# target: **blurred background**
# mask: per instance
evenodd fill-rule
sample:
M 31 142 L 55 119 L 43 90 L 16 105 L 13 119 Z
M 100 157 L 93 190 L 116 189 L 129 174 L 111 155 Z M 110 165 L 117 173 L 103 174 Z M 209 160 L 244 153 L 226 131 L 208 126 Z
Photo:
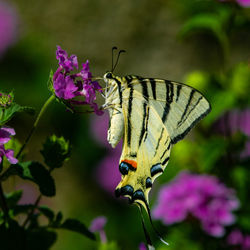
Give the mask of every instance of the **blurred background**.
M 56 70 L 58 66 L 55 54 L 57 44 L 70 54 L 76 54 L 80 63 L 90 60 L 90 69 L 94 76 L 102 76 L 106 71 L 111 69 L 111 47 L 116 46 L 127 51 L 121 57 L 115 73 L 119 75 L 133 74 L 148 77 L 162 78 L 186 83 L 196 88 L 203 93 L 212 105 L 212 111 L 191 133 L 186 139 L 174 146 L 170 160 L 164 174 L 157 179 L 151 192 L 151 208 L 156 219 L 155 224 L 166 240 L 172 244 L 168 247 L 163 246 L 151 232 L 158 249 L 250 249 L 250 121 L 250 7 L 250 0 L 225 1 L 213 0 L 150 1 L 134 0 L 110 0 L 32 1 L 8 1 L 0 0 L 0 89 L 5 92 L 14 91 L 16 102 L 22 105 L 32 106 L 38 111 L 50 95 L 47 85 L 50 69 Z M 55 102 L 46 112 L 26 151 L 26 159 L 42 159 L 39 151 L 46 137 L 54 133 L 58 136 L 63 136 L 73 144 L 73 155 L 63 168 L 52 173 L 56 181 L 57 195 L 53 198 L 46 198 L 41 201 L 57 211 L 62 211 L 65 217 L 78 218 L 88 226 L 94 218 L 101 215 L 107 218 L 105 229 L 108 242 L 106 248 L 78 234 L 66 231 L 58 231 L 58 239 L 51 249 L 55 250 L 80 249 L 137 249 L 144 238 L 138 209 L 134 206 L 130 206 L 125 199 L 117 200 L 112 193 L 119 180 L 118 162 L 121 150 L 121 144 L 113 151 L 106 141 L 108 116 L 84 115 L 68 113 L 61 104 Z M 218 185 L 228 189 L 223 199 L 231 200 L 236 204 L 215 212 L 220 225 L 210 225 L 211 229 L 186 203 L 177 203 L 185 210 L 179 218 L 174 210 L 173 215 L 169 220 L 169 208 L 163 204 L 163 190 L 181 177 L 180 173 L 186 170 L 197 178 L 215 176 L 209 187 L 215 185 L 209 199 L 217 197 Z M 22 143 L 33 123 L 34 117 L 21 113 L 8 124 L 16 129 L 16 138 Z M 34 201 L 38 192 L 36 188 L 16 178 L 5 185 L 6 190 L 24 188 L 23 203 Z M 172 197 L 169 203 L 173 204 L 177 200 L 184 199 L 185 194 L 179 197 Z M 202 196 L 203 189 L 197 184 L 198 191 L 194 188 L 194 192 Z M 225 212 L 231 218 L 223 220 Z M 153 211 L 161 206 L 161 212 Z M 97 103 L 101 104 L 103 100 L 99 98 Z

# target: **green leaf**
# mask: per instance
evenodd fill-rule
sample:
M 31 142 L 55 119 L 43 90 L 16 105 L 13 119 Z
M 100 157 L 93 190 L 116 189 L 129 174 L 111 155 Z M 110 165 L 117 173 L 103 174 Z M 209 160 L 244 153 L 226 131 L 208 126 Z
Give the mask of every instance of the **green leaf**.
M 200 91 L 206 90 L 208 88 L 210 79 L 208 78 L 210 78 L 208 74 L 204 72 L 200 71 L 196 70 L 198 71 L 193 71 L 191 72 L 185 77 L 184 82 L 185 83 L 190 86 L 194 88 L 199 90 Z
M 240 63 L 240 64 L 236 66 L 232 74 L 231 81 L 231 91 L 237 94 L 237 96 L 239 96 L 243 98 L 248 98 L 250 90 L 250 68 L 248 64 L 244 63 Z
M 57 238 L 57 236 L 56 232 L 47 230 L 42 228 L 38 228 L 40 229 L 31 230 L 27 231 L 26 236 L 27 234 L 26 250 L 46 250 L 51 249 L 51 247 L 55 242 Z
M 19 163 L 15 165 L 13 165 L 2 175 L 1 180 L 6 180 L 9 176 L 13 175 L 17 175 L 24 179 L 26 179 L 32 181 L 37 184 L 42 195 L 49 196 L 49 197 L 54 196 L 56 192 L 54 179 L 52 177 L 49 172 L 43 165 L 38 162 L 32 162 L 28 161 L 30 162 Z
M 72 231 L 77 232 L 93 240 L 97 239 L 96 238 L 94 234 L 88 230 L 88 228 L 82 223 L 79 220 L 75 219 L 67 219 L 61 224 L 60 228 L 67 229 Z
M 43 146 L 43 149 L 40 151 L 44 158 L 45 163 L 52 169 L 62 167 L 63 163 L 69 158 L 71 152 L 71 148 L 68 142 L 62 137 L 58 137 L 55 135 L 50 136 L 52 137 L 47 138 Z
M 53 79 L 53 74 L 54 76 L 53 70 L 51 70 L 49 76 L 49 78 L 47 84 L 49 91 L 53 93 L 54 94 Z
M 26 112 L 33 115 L 34 113 L 34 109 L 30 107 L 22 106 L 19 105 L 15 103 L 11 103 L 13 104 L 9 107 L 5 109 L 0 109 L 0 118 L 1 116 L 0 125 L 1 126 L 8 122 L 16 113 L 21 112 Z
M 8 208 L 10 208 L 14 207 L 21 198 L 22 196 L 23 190 L 16 190 L 18 191 L 14 191 L 5 195 Z
M 39 211 L 45 216 L 50 220 L 48 221 L 52 221 L 54 218 L 54 214 L 53 210 L 52 210 L 46 206 L 42 206 L 38 207 Z

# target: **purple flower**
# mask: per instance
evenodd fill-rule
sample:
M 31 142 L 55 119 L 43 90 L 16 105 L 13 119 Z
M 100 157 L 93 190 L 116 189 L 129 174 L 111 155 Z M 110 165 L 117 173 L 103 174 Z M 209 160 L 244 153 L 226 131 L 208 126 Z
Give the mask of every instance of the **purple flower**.
M 101 118 L 97 116 L 93 117 L 91 124 L 91 128 L 94 136 L 99 143 L 107 148 L 108 150 L 106 157 L 100 162 L 95 173 L 95 178 L 98 182 L 100 186 L 110 193 L 114 194 L 113 193 L 121 177 L 118 167 L 122 149 L 122 142 L 120 142 L 114 150 L 107 141 L 107 135 L 109 120 L 109 116 L 106 111 Z
M 59 74 L 57 78 L 54 81 L 54 85 L 55 93 L 58 98 L 61 98 L 66 100 L 71 99 L 79 95 L 78 92 L 78 88 L 75 84 L 74 81 L 71 76 L 64 76 L 61 74 Z
M 73 108 L 73 105 L 87 105 L 91 107 L 94 112 L 98 115 L 102 115 L 103 111 L 99 109 L 98 105 L 94 102 L 96 99 L 96 91 L 102 92 L 101 87 L 96 81 L 92 81 L 92 75 L 89 69 L 89 60 L 82 64 L 82 70 L 78 73 L 72 73 L 73 70 L 78 69 L 78 63 L 77 58 L 74 54 L 69 57 L 66 51 L 62 50 L 60 46 L 57 46 L 56 57 L 58 61 L 59 66 L 54 74 L 53 79 L 53 85 L 56 97 L 65 101 Z M 72 100 L 76 97 L 83 97 L 83 100 Z
M 89 229 L 92 232 L 99 232 L 101 241 L 103 243 L 107 242 L 106 234 L 105 233 L 104 228 L 106 224 L 107 220 L 108 219 L 104 216 L 100 216 L 98 217 L 97 217 L 92 221 L 90 226 Z
M 227 240 L 227 244 L 233 246 L 239 246 L 241 250 L 250 250 L 250 235 L 243 235 L 241 231 L 237 229 L 235 229 L 229 234 L 226 240 Z
M 234 224 L 235 218 L 231 212 L 239 207 L 239 202 L 232 189 L 227 188 L 224 184 L 220 183 L 216 177 L 205 175 L 197 175 L 186 172 L 181 172 L 172 182 L 167 185 L 163 186 L 159 194 L 158 200 L 158 204 L 153 211 L 153 216 L 158 219 L 160 219 L 166 224 L 171 224 L 182 221 L 187 218 L 188 214 L 190 214 L 200 220 L 203 228 L 208 234 L 217 237 L 224 235 L 224 226 Z
M 15 158 L 14 157 L 14 151 L 10 149 L 5 150 L 4 144 L 5 144 L 12 138 L 9 136 L 15 135 L 15 133 L 14 129 L 6 127 L 2 127 L 1 129 L 0 127 L 0 163 L 2 162 L 3 156 L 5 156 L 11 164 L 15 164 L 19 161 Z
M 15 11 L 9 4 L 2 2 L 0 2 L 0 58 L 8 48 L 9 47 L 16 41 L 17 35 L 17 25 L 18 27 L 17 16 Z
M 62 50 L 60 46 L 57 46 L 56 57 L 59 62 L 59 66 L 60 66 L 67 72 L 73 71 L 75 66 L 76 69 L 78 69 L 78 64 L 77 57 L 75 55 L 71 55 L 69 58 L 68 55 L 66 51 Z
M 227 240 L 228 245 L 241 245 L 243 242 L 243 235 L 241 231 L 237 229 L 234 230 L 228 235 Z

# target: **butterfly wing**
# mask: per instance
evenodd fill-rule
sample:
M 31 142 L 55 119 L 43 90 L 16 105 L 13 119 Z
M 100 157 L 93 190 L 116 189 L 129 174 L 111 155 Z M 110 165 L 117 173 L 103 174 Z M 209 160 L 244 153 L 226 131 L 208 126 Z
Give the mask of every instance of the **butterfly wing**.
M 170 153 L 171 145 L 183 138 L 197 122 L 205 116 L 210 110 L 210 105 L 203 95 L 196 90 L 188 86 L 178 83 L 159 79 L 143 78 L 135 76 L 130 76 L 123 79 L 127 82 L 127 86 L 122 93 L 122 116 L 124 120 L 124 138 L 122 154 L 120 160 L 119 169 L 122 175 L 122 178 L 116 189 L 116 196 L 123 195 L 129 197 L 132 202 L 142 204 L 146 209 L 148 206 L 148 195 L 154 181 L 164 170 L 168 162 Z M 112 115 L 111 117 L 111 125 L 112 123 Z

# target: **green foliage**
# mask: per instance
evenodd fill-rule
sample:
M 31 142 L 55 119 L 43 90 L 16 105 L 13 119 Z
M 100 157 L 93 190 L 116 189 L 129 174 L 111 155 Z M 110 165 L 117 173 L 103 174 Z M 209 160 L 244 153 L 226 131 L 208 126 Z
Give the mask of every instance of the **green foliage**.
M 10 102 L 12 103 L 5 108 L 0 107 L 0 126 L 2 126 L 10 120 L 15 115 L 20 112 L 26 112 L 33 115 L 34 113 L 34 109 L 30 107 L 25 106 L 21 106 L 18 104 L 14 102 Z M 13 97 L 14 99 L 14 95 L 12 93 Z
M 38 162 L 34 162 L 30 161 L 30 162 L 19 163 L 15 165 L 14 165 L 7 171 L 5 173 L 2 177 L 4 178 L 2 179 L 6 179 L 11 175 L 17 175 L 25 180 L 29 180 L 37 184 L 39 187 L 40 192 L 44 195 L 49 197 L 54 196 L 56 192 L 54 180 L 50 173 L 42 164 Z
M 88 230 L 86 226 L 78 220 L 76 219 L 67 219 L 57 228 L 66 229 L 75 232 L 79 233 L 93 240 L 95 240 L 96 239 L 94 234 Z
M 43 145 L 43 149 L 40 151 L 44 158 L 44 161 L 48 167 L 52 170 L 55 168 L 59 168 L 62 167 L 63 163 L 69 158 L 71 152 L 71 148 L 68 142 L 62 137 L 57 137 L 54 135 L 50 136 L 50 138 L 49 136 Z
M 243 100 L 247 100 L 249 99 L 250 87 L 250 68 L 248 64 L 246 63 L 241 63 L 235 67 L 232 73 L 230 84 L 231 91 L 236 94 L 239 99 Z

